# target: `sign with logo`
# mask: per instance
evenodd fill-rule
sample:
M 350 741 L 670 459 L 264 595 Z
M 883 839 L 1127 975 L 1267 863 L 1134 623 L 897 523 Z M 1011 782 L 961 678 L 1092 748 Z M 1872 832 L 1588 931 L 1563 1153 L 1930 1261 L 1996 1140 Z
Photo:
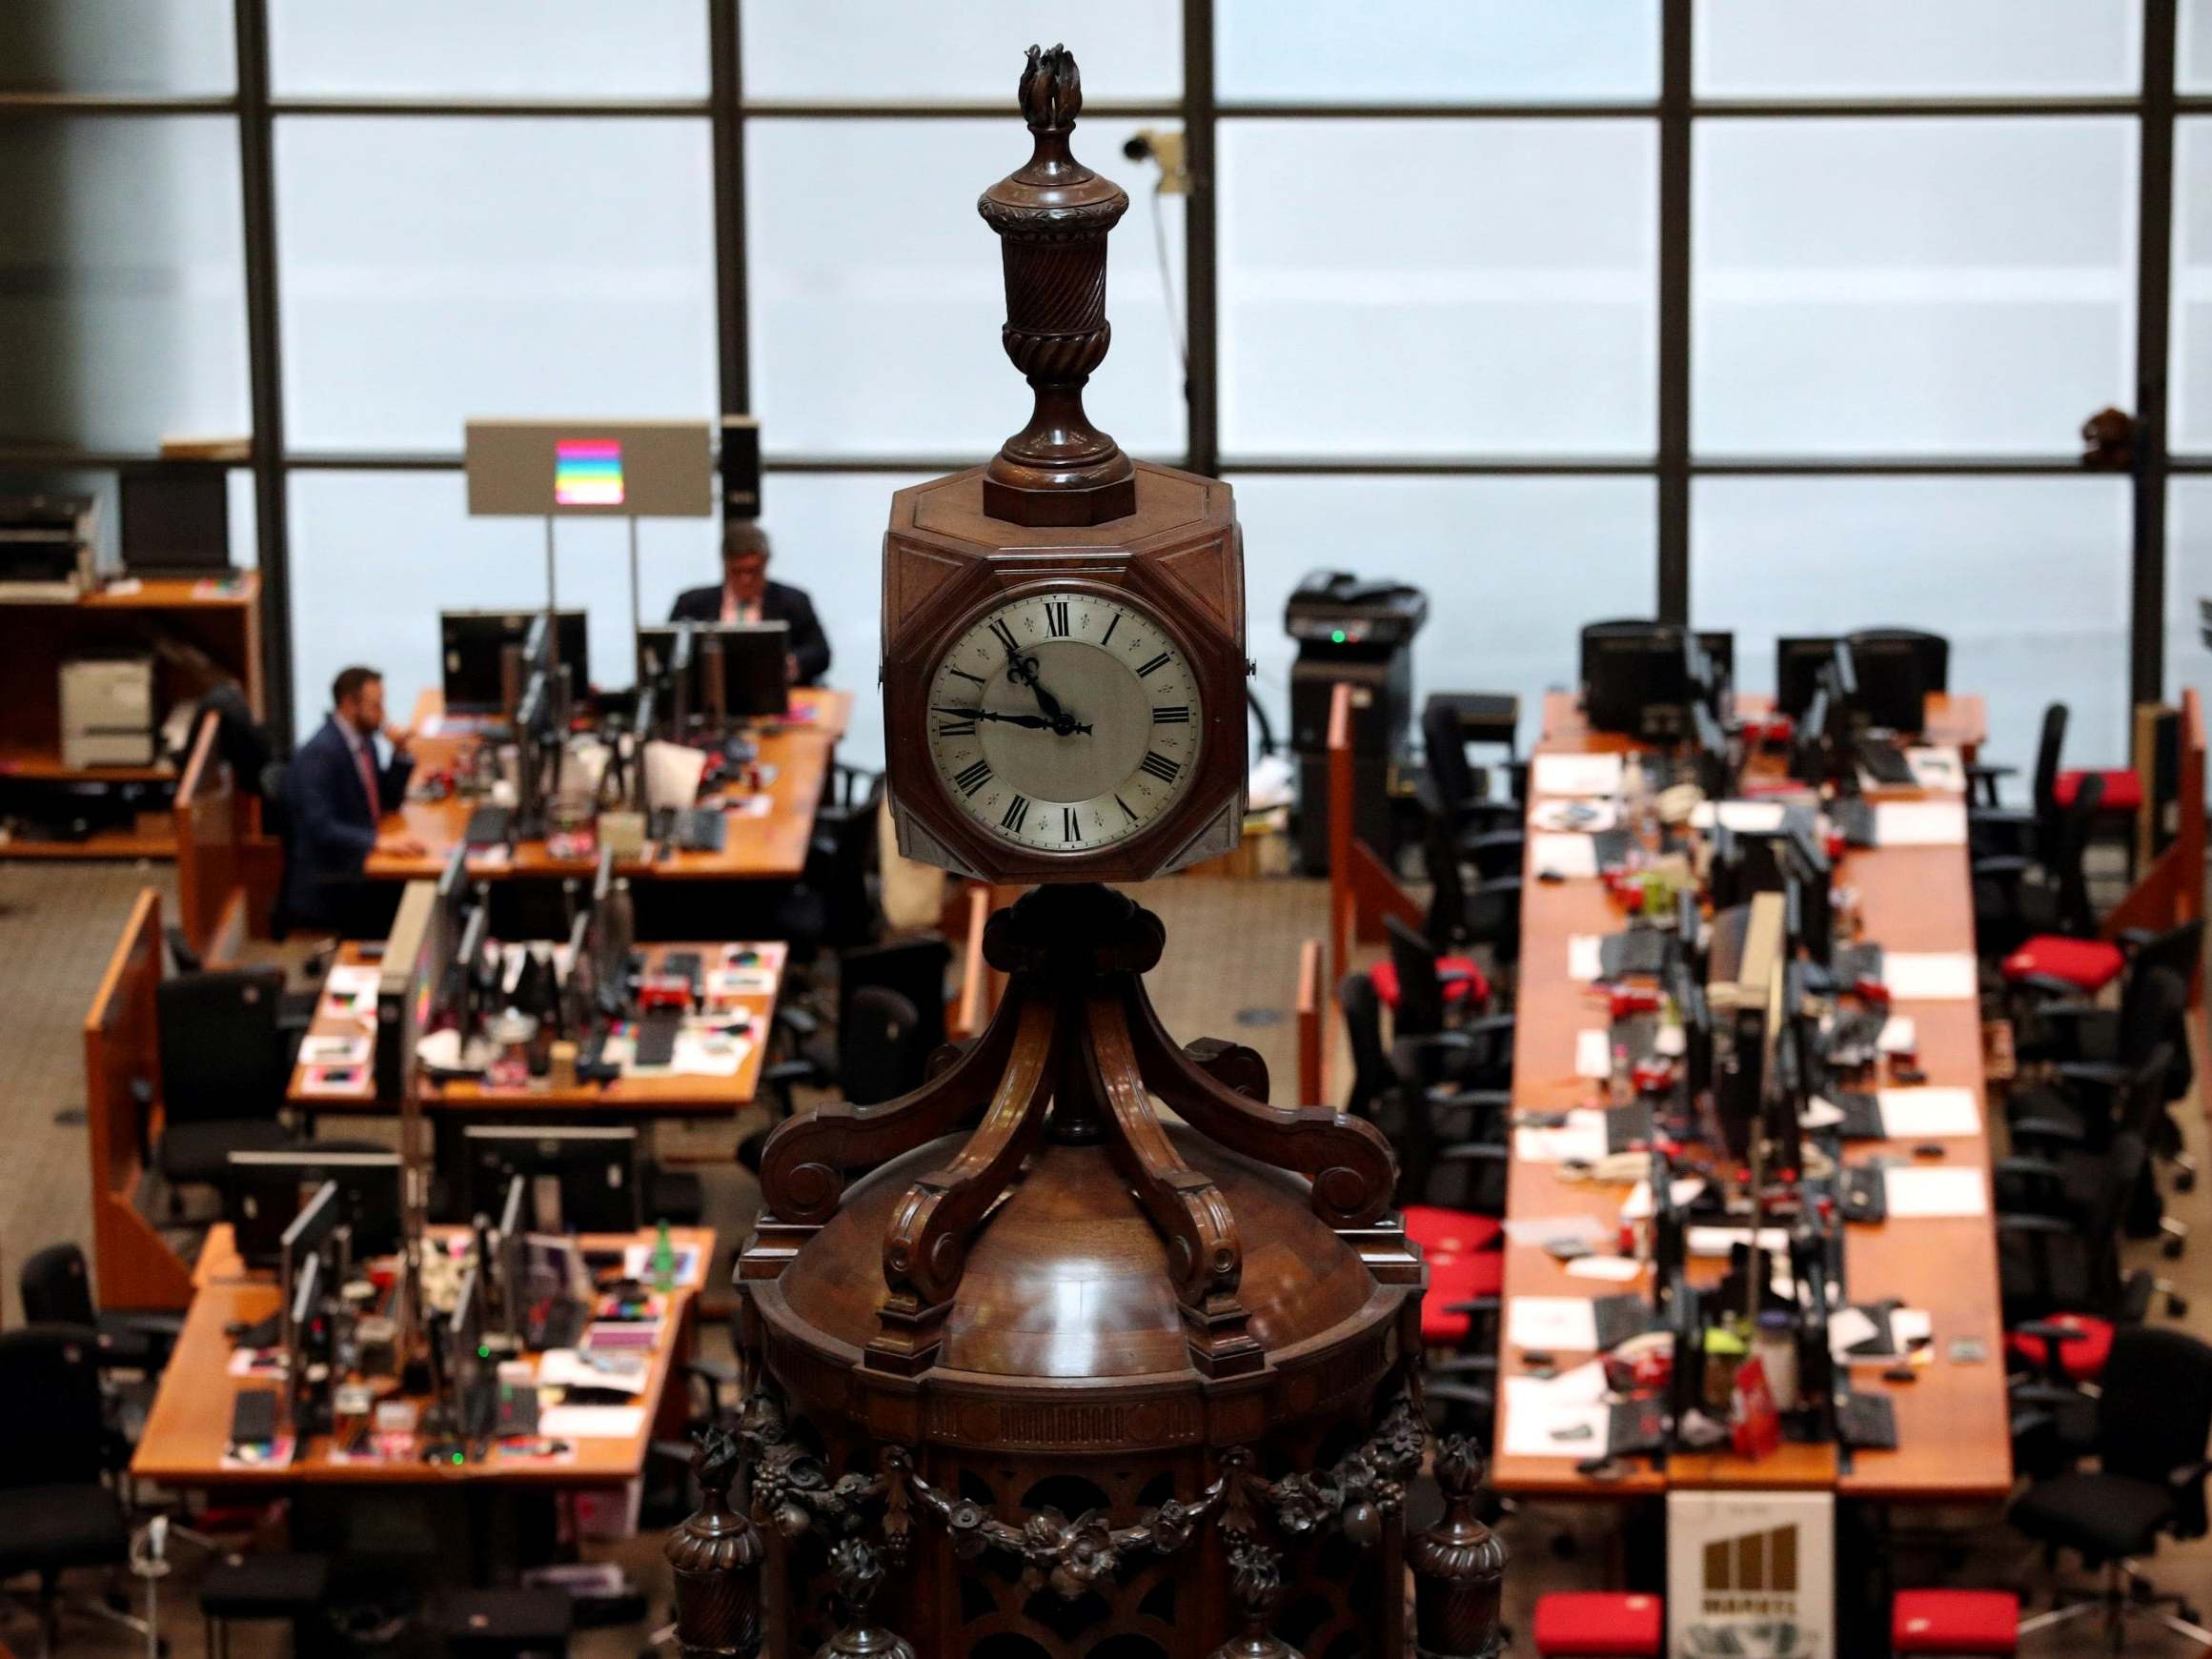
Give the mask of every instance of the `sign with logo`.
M 1823 1492 L 1675 1491 L 1667 1499 L 1668 1615 L 1671 1659 L 1824 1659 L 1836 1655 L 1834 1495 Z

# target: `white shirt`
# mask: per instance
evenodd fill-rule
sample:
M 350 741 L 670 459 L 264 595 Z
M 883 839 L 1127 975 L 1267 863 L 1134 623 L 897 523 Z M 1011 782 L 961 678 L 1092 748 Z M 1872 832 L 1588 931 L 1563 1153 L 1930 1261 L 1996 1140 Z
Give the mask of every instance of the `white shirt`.
M 720 620 L 724 623 L 759 623 L 761 619 L 761 607 L 759 599 L 741 604 L 726 584 L 722 593 Z

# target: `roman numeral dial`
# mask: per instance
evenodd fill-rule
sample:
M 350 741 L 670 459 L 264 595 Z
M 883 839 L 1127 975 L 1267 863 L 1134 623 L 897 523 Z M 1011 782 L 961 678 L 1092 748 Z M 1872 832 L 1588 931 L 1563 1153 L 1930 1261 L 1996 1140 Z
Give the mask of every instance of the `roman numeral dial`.
M 1146 607 L 1126 597 L 1069 590 L 1043 592 L 1006 600 L 971 618 L 931 671 L 926 706 L 903 716 L 923 721 L 934 770 L 951 802 L 985 833 L 1006 843 L 1041 853 L 1076 858 L 1138 837 L 1187 791 L 1196 773 L 1206 716 L 1199 686 L 1180 641 Z

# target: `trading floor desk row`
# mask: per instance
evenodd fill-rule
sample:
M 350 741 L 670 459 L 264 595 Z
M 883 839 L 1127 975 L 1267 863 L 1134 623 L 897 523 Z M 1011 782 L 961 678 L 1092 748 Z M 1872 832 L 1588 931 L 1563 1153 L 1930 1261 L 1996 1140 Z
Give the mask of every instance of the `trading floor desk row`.
M 1826 1490 L 1850 1498 L 1935 1502 L 1998 1499 L 2010 1489 L 2011 1468 L 1979 1001 L 1973 973 L 1973 914 L 1961 804 L 1954 836 L 1944 813 L 1919 814 L 1920 844 L 1884 844 L 1844 852 L 1836 879 L 1855 891 L 1865 938 L 1891 955 L 1939 964 L 1921 984 L 1899 984 L 1891 1011 L 1913 1022 L 1922 1086 L 1970 1095 L 1977 1114 L 1970 1133 L 1845 1143 L 1846 1163 L 1875 1160 L 1962 1172 L 1979 1192 L 1978 1213 L 1914 1216 L 1846 1226 L 1844 1251 L 1853 1304 L 1890 1299 L 1928 1314 L 1933 1330 L 1911 1383 L 1887 1381 L 1883 1370 L 1851 1367 L 1853 1390 L 1888 1397 L 1896 1416 L 1896 1449 L 1841 1450 L 1833 1444 L 1787 1444 L 1755 1462 L 1724 1451 L 1631 1459 L 1600 1480 L 1578 1470 L 1590 1448 L 1538 1447 L 1515 1427 L 1516 1381 L 1532 1375 L 1527 1344 L 1513 1341 L 1516 1299 L 1593 1298 L 1647 1288 L 1643 1279 L 1613 1284 L 1573 1269 L 1516 1224 L 1585 1216 L 1611 1240 L 1631 1185 L 1570 1180 L 1522 1134 L 1510 1165 L 1495 1486 L 1506 1493 L 1616 1500 L 1703 1488 Z M 1571 697 L 1552 695 L 1532 770 L 1512 1102 L 1516 1114 L 1555 1113 L 1591 1103 L 1605 1091 L 1607 1001 L 1589 981 L 1578 937 L 1613 934 L 1624 917 L 1595 873 L 1538 878 L 1553 852 L 1562 801 L 1587 792 L 1557 759 L 1640 753 L 1634 739 L 1591 730 Z M 1931 698 L 1924 740 L 1971 754 L 1982 736 L 1979 698 Z M 1959 798 L 1940 791 L 1868 791 L 1876 803 L 1936 804 Z M 1779 772 L 1779 761 L 1757 756 L 1747 768 L 1747 787 Z M 1702 1260 L 1691 1265 L 1708 1283 L 1722 1264 Z M 1560 1353 L 1558 1366 L 1578 1365 L 1588 1354 Z

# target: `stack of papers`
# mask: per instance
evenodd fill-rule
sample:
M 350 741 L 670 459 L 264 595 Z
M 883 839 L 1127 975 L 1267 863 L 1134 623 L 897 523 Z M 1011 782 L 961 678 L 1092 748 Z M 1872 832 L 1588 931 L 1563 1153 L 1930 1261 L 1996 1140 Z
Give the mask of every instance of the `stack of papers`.
M 1966 784 L 1966 777 L 1958 749 L 1947 746 L 1905 748 L 1904 757 L 1921 788 L 1934 792 L 1963 794 Z
M 1618 754 L 1542 754 L 1533 759 L 1531 792 L 1538 796 L 1593 797 L 1613 798 L 1620 793 L 1623 772 L 1623 758 Z
M 1984 1172 L 1977 1167 L 1890 1167 L 1884 1174 L 1888 1220 L 1919 1218 L 1979 1217 L 1987 1213 L 1987 1184 Z
M 1570 936 L 1568 953 L 1568 974 L 1572 980 L 1586 983 L 1597 981 L 1603 974 L 1601 935 L 1577 934 Z
M 1594 1360 L 1549 1379 L 1514 1375 L 1504 1380 L 1504 1452 L 1509 1455 L 1583 1459 L 1606 1452 L 1610 1422 L 1602 1366 Z
M 1596 1349 L 1597 1334 L 1595 1315 L 1591 1301 L 1577 1297 L 1521 1296 L 1508 1299 L 1506 1343 L 1522 1350 L 1541 1352 L 1572 1351 L 1590 1353 Z
M 1981 1116 L 1975 1091 L 1966 1088 L 1934 1086 L 1878 1090 L 1877 1097 L 1885 1133 L 1888 1139 L 1914 1141 L 1974 1137 L 1981 1133 Z
M 1878 801 L 1874 805 L 1875 840 L 1877 849 L 1912 846 L 1964 845 L 1966 841 L 1966 812 L 1962 801 Z
M 1693 827 L 1707 831 L 1717 825 L 1737 833 L 1775 833 L 1782 829 L 1786 817 L 1786 803 L 1778 801 L 1729 799 L 1702 802 L 1694 810 L 1691 820 Z
M 1601 1110 L 1576 1109 L 1567 1112 L 1567 1123 L 1557 1128 L 1521 1127 L 1514 1130 L 1514 1158 L 1532 1163 L 1558 1163 L 1576 1161 L 1594 1163 L 1606 1155 L 1608 1143 L 1606 1114 Z
M 1587 1029 L 1577 1033 L 1575 1054 L 1575 1076 L 1588 1079 L 1605 1079 L 1611 1076 L 1611 1047 L 1608 1031 L 1601 1029 Z
M 1913 953 L 1883 950 L 1879 978 L 1895 1001 L 1951 1001 L 1973 1000 L 1979 997 L 1979 978 L 1977 961 L 1970 953 Z
M 1539 872 L 1552 872 L 1568 878 L 1594 877 L 1599 871 L 1595 841 L 1592 834 L 1561 833 L 1539 833 L 1533 839 L 1531 849 L 1531 867 Z

